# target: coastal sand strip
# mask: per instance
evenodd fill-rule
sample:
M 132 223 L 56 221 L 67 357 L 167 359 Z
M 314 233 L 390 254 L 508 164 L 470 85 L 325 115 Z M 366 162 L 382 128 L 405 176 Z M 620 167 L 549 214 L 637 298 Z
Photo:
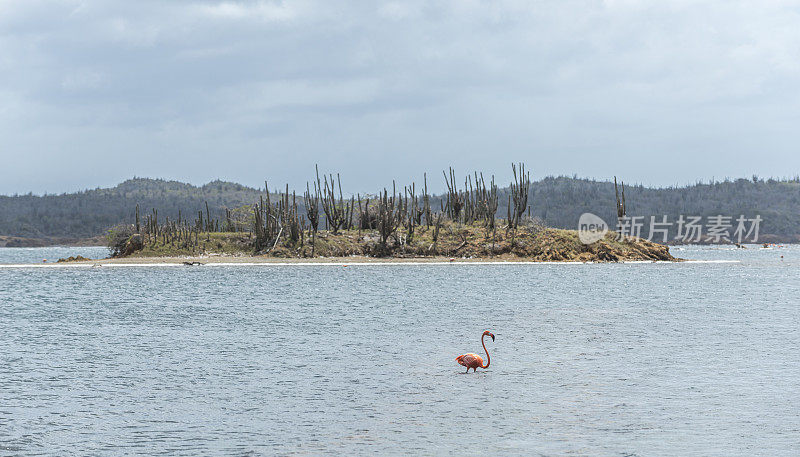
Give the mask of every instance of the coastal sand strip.
M 252 266 L 340 266 L 371 266 L 386 265 L 395 266 L 410 265 L 414 266 L 431 265 L 460 265 L 464 266 L 473 265 L 579 265 L 614 264 L 602 262 L 545 262 L 523 261 L 489 261 L 451 262 L 415 262 L 411 261 L 397 262 L 362 262 L 357 261 L 353 262 L 212 262 L 194 266 L 215 267 Z M 147 267 L 179 267 L 188 266 L 181 263 L 165 263 L 107 263 L 49 264 L 0 264 L 0 269 L 25 268 L 70 268 Z M 725 263 L 740 263 L 740 260 L 690 260 L 682 262 L 660 261 L 623 261 L 615 264 L 654 264 L 675 263 L 700 264 Z

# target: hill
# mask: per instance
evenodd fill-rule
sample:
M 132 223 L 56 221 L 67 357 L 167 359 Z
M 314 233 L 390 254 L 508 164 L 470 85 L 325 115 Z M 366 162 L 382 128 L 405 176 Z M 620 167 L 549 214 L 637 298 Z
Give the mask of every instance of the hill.
M 183 218 L 194 219 L 207 203 L 213 218 L 224 218 L 225 208 L 235 208 L 256 203 L 264 192 L 232 182 L 215 181 L 201 186 L 158 179 L 134 178 L 112 188 L 87 190 L 75 193 L 42 196 L 32 195 L 0 196 L 0 235 L 33 238 L 87 238 L 103 234 L 110 227 L 121 222 L 133 222 L 136 204 L 145 213 L 156 207 L 161 218 L 176 219 L 180 213 Z M 639 185 L 626 187 L 627 215 L 644 216 L 645 236 L 650 216 L 667 216 L 669 222 L 675 222 L 680 215 L 708 217 L 719 215 L 731 216 L 734 221 L 740 214 L 749 217 L 761 216 L 760 236 L 762 240 L 787 242 L 800 240 L 800 181 L 795 180 L 753 179 L 728 180 L 682 187 L 650 188 Z M 549 177 L 532 183 L 529 199 L 532 215 L 549 227 L 575 229 L 581 213 L 595 213 L 609 223 L 616 219 L 616 197 L 613 183 L 570 177 Z M 505 217 L 508 204 L 508 187 L 498 190 L 498 216 Z M 441 196 L 432 196 L 430 205 L 437 210 L 440 206 Z M 670 226 L 670 238 L 674 238 L 676 226 Z
M 0 196 L 0 235 L 35 238 L 78 238 L 91 237 L 102 234 L 110 227 L 121 222 L 133 222 L 136 204 L 145 212 L 155 207 L 160 213 L 175 219 L 179 213 L 188 218 L 194 218 L 199 210 L 205 210 L 206 201 L 214 217 L 224 217 L 224 207 L 236 207 L 255 202 L 259 199 L 259 191 L 235 183 L 216 181 L 198 187 L 185 183 L 155 179 L 134 178 L 111 188 L 101 188 L 74 193 L 38 196 L 34 195 Z

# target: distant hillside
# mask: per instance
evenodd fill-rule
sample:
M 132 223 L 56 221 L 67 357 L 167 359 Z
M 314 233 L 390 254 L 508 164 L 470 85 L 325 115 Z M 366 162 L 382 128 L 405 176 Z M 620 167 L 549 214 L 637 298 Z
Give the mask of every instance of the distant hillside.
M 38 238 L 53 237 L 89 237 L 103 234 L 107 228 L 121 222 L 133 222 L 135 205 L 139 203 L 142 213 L 157 208 L 161 217 L 176 218 L 180 209 L 183 217 L 193 220 L 207 201 L 213 217 L 224 218 L 224 208 L 233 208 L 257 202 L 263 191 L 228 182 L 216 181 L 200 187 L 174 181 L 138 178 L 126 181 L 113 188 L 89 190 L 70 194 L 38 196 L 32 195 L 0 196 L 0 235 Z M 753 178 L 676 188 L 626 187 L 628 215 L 656 216 L 667 215 L 673 223 L 679 215 L 708 217 L 720 214 L 735 218 L 742 214 L 752 218 L 757 214 L 762 216 L 761 234 L 773 235 L 775 240 L 800 241 L 800 183 L 796 180 L 787 181 L 763 180 Z M 575 229 L 580 215 L 585 212 L 595 213 L 610 223 L 615 220 L 615 195 L 613 183 L 565 177 L 549 177 L 533 183 L 529 200 L 533 215 L 553 227 Z M 505 218 L 507 205 L 507 189 L 500 189 L 498 215 Z M 439 198 L 433 197 L 432 206 L 438 210 Z
M 760 215 L 763 220 L 760 229 L 761 238 L 767 241 L 800 242 L 800 180 L 785 181 L 756 179 L 748 179 L 728 180 L 711 184 L 698 184 L 686 187 L 650 188 L 640 186 L 626 187 L 627 211 L 628 216 L 643 216 L 648 230 L 651 216 L 655 216 L 659 221 L 664 214 L 669 222 L 676 222 L 679 216 L 701 216 L 704 224 L 708 217 L 720 215 L 732 217 L 732 224 L 741 215 L 751 218 Z M 609 223 L 616 220 L 614 183 L 560 177 L 545 179 L 532 185 L 534 214 L 544 220 L 547 225 L 565 228 L 576 228 L 579 216 L 585 212 L 595 213 Z M 675 225 L 670 229 L 670 239 L 675 237 Z
M 213 217 L 224 217 L 224 208 L 251 204 L 259 200 L 259 191 L 235 183 L 215 181 L 199 187 L 175 181 L 136 178 L 124 182 L 113 188 L 88 190 L 76 193 L 40 196 L 30 195 L 0 196 L 0 235 L 30 237 L 90 237 L 104 233 L 106 229 L 121 222 L 133 222 L 135 207 L 138 203 L 142 212 L 149 212 L 153 208 L 157 209 L 160 215 L 176 218 L 180 210 L 186 218 L 194 220 L 207 201 Z

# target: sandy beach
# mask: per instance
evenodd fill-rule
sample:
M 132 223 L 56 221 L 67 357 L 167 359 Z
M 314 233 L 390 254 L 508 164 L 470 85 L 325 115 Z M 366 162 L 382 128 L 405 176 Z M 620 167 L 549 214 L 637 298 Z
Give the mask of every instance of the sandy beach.
M 149 266 L 253 266 L 257 265 L 272 266 L 312 266 L 327 265 L 334 266 L 367 265 L 504 265 L 537 264 L 574 265 L 615 263 L 626 264 L 677 263 L 688 261 L 683 260 L 669 261 L 635 260 L 615 262 L 589 261 L 542 261 L 528 260 L 511 257 L 477 258 L 422 257 L 416 258 L 376 258 L 360 256 L 320 258 L 280 258 L 261 256 L 235 256 L 213 255 L 211 256 L 177 257 L 134 257 L 95 259 L 83 261 L 30 263 L 0 265 L 0 268 L 52 268 L 89 267 L 126 267 Z

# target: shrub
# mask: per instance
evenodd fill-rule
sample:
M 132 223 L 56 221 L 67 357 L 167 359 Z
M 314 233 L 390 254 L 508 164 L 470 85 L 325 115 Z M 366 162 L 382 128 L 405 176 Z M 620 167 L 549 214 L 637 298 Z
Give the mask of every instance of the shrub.
M 111 257 L 116 257 L 125 253 L 128 242 L 135 232 L 134 225 L 120 224 L 109 229 L 106 238 Z

